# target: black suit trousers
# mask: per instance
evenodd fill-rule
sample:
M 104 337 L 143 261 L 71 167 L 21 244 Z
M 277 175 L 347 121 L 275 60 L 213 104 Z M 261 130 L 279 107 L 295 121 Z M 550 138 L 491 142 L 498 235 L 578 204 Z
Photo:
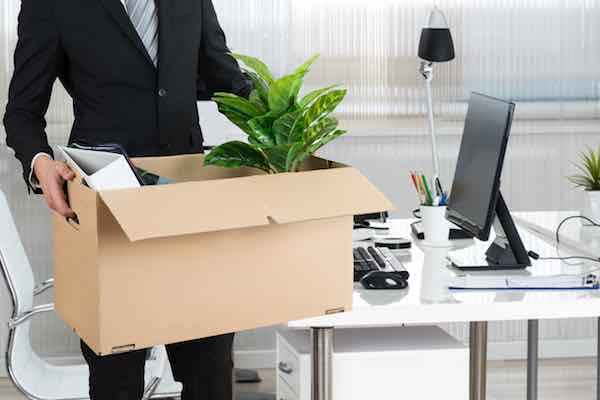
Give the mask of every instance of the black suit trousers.
M 183 389 L 181 396 L 181 400 L 232 400 L 233 363 L 232 356 L 232 348 L 234 333 L 220 336 L 167 345 L 166 349 L 175 380 L 182 383 Z M 82 341 L 81 345 L 82 353 L 89 367 L 90 373 L 89 383 L 91 400 L 138 400 L 142 398 L 144 387 L 144 368 L 147 350 L 139 350 L 126 353 L 99 357 Z

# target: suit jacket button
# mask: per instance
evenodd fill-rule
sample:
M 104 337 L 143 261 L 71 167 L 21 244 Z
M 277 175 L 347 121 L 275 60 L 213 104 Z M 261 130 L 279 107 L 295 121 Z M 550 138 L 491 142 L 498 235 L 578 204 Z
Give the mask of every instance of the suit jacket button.
M 158 91 L 158 93 L 159 97 L 163 97 L 166 96 L 167 92 L 167 90 L 163 88 L 160 88 Z

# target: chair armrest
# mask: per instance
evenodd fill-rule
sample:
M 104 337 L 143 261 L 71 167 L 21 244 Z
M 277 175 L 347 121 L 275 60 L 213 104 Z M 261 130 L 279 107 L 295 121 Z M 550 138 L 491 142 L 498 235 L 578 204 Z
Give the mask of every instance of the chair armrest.
M 33 307 L 31 310 L 25 312 L 18 316 L 11 318 L 8 323 L 9 329 L 13 329 L 19 325 L 25 322 L 34 316 L 43 313 L 50 312 L 54 311 L 54 303 L 45 304 Z
M 44 281 L 37 285 L 34 289 L 34 296 L 36 296 L 42 293 L 43 293 L 54 286 L 54 280 L 55 279 L 51 278 L 45 281 Z

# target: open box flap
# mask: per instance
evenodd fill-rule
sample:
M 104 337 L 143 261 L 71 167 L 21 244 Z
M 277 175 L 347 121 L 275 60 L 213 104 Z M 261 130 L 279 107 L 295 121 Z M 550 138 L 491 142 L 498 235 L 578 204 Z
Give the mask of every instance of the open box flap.
M 394 206 L 369 181 L 353 168 L 336 168 L 332 169 L 290 174 L 264 175 L 230 179 L 193 182 L 142 188 L 100 192 L 100 197 L 131 241 L 261 226 L 275 223 L 279 224 L 389 210 Z
M 341 216 L 346 216 L 374 212 L 392 210 L 395 206 L 361 174 L 355 169 L 348 167 L 330 169 L 291 174 L 279 174 L 270 176 L 269 182 L 265 181 L 261 189 L 270 212 L 270 216 L 277 223 L 283 224 L 308 220 Z

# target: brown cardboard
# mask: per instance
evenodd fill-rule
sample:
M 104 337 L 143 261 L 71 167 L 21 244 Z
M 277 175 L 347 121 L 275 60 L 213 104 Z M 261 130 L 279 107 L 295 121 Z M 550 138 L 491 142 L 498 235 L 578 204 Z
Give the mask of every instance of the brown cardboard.
M 93 350 L 102 355 L 256 328 L 350 309 L 352 304 L 352 214 L 392 209 L 391 203 L 359 173 L 350 167 L 315 158 L 309 161 L 303 173 L 267 175 L 248 169 L 233 170 L 202 166 L 203 156 L 188 156 L 136 159 L 137 166 L 176 180 L 176 184 L 96 193 L 77 180 L 69 184 L 69 200 L 79 219 L 79 224 L 70 223 L 59 217 L 54 216 L 55 294 L 57 312 Z

